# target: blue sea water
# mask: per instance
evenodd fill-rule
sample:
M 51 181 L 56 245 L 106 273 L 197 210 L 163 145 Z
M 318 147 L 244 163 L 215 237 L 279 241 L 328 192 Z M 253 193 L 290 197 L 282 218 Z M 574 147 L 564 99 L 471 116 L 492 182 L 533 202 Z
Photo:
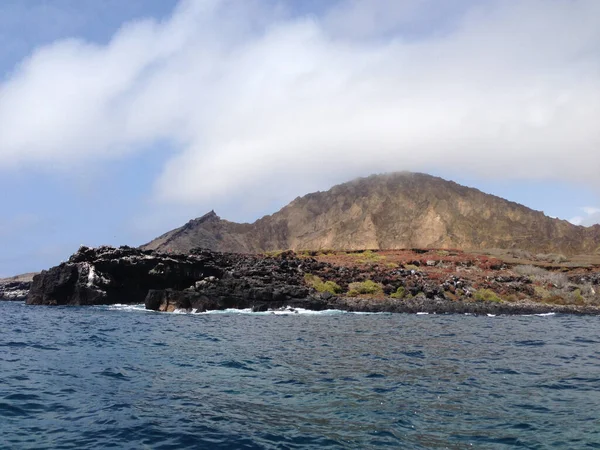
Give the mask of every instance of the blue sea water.
M 600 448 L 600 317 L 564 316 L 477 317 L 456 315 L 352 314 L 335 312 L 272 314 L 227 313 L 213 314 L 167 314 L 144 311 L 142 307 L 30 307 L 20 303 L 0 303 L 0 448 L 71 449 L 93 448 L 154 449 L 206 448 L 210 449 L 387 448 L 566 448 Z

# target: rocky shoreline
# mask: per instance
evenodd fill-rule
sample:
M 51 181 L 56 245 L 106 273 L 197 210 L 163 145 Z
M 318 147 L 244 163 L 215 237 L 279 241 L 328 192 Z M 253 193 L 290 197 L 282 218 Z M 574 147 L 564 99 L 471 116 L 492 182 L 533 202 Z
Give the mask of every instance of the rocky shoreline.
M 32 282 L 34 274 L 24 274 L 24 275 L 1 279 L 0 280 L 0 301 L 26 301 Z
M 147 309 L 168 312 L 177 310 L 202 311 L 232 308 L 262 311 L 287 307 L 317 310 L 334 309 L 358 312 L 493 314 L 542 314 L 547 313 L 600 314 L 600 305 L 592 301 L 569 304 L 559 304 L 535 300 L 537 289 L 530 277 L 516 275 L 500 261 L 478 258 L 476 263 L 467 259 L 459 251 L 454 258 L 449 252 L 441 253 L 437 261 L 425 251 L 413 251 L 410 256 L 425 255 L 419 260 L 414 260 L 404 266 L 390 261 L 393 257 L 371 252 L 308 254 L 297 254 L 290 251 L 269 255 L 222 253 L 199 249 L 186 254 L 168 254 L 128 247 L 81 247 L 68 261 L 35 276 L 25 302 L 31 305 L 70 305 L 145 304 Z M 594 271 L 576 276 L 597 284 L 599 278 Z M 395 256 L 407 256 L 396 251 Z
M 389 299 L 379 300 L 342 297 L 330 297 L 312 296 L 302 299 L 292 299 L 285 301 L 258 302 L 252 301 L 207 301 L 187 292 L 175 291 L 150 291 L 145 303 L 147 309 L 164 312 L 184 311 L 191 312 L 203 312 L 212 310 L 237 309 L 251 309 L 255 312 L 274 311 L 286 308 L 301 308 L 315 311 L 336 310 L 351 312 L 376 313 L 441 314 L 500 315 L 530 315 L 549 314 L 600 315 L 600 308 L 593 306 L 563 305 L 547 305 L 529 301 L 523 301 L 515 303 L 491 303 L 480 301 L 455 301 L 439 298 L 432 299 L 422 298 L 403 300 Z

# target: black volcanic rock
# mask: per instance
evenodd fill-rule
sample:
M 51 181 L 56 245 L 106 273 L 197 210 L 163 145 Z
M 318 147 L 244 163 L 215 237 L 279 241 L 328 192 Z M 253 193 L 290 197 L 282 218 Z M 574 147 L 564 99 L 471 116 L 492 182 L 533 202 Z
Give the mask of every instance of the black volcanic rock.
M 207 250 L 194 250 L 189 254 L 164 254 L 127 247 L 104 247 L 94 248 L 82 247 L 68 261 L 35 276 L 27 298 L 27 304 L 67 305 L 134 304 L 145 303 L 147 309 L 170 312 L 178 309 L 202 311 L 235 308 L 250 308 L 256 312 L 285 307 L 319 310 L 330 309 L 367 312 L 410 312 L 493 314 L 527 314 L 551 312 L 598 314 L 600 310 L 597 306 L 543 304 L 527 301 L 515 303 L 482 301 L 471 298 L 472 287 L 467 280 L 452 275 L 443 281 L 430 279 L 424 272 L 380 265 L 367 265 L 343 267 L 309 257 L 300 257 L 289 251 L 276 256 L 211 252 Z M 327 292 L 320 293 L 306 284 L 306 274 L 312 275 L 307 279 L 335 282 L 345 292 L 354 281 L 371 280 L 382 285 L 383 294 L 374 298 L 354 297 L 339 297 Z M 486 277 L 487 286 L 502 283 L 511 293 L 532 288 L 523 279 L 516 277 Z M 407 293 L 407 298 L 397 299 L 389 295 L 402 286 Z M 462 293 L 460 301 L 449 299 L 444 292 L 450 291 L 458 294 L 459 289 Z
M 220 309 L 231 307 L 262 307 L 266 304 L 283 305 L 308 298 L 310 293 L 303 283 L 304 268 L 309 264 L 319 267 L 324 264 L 314 261 L 309 263 L 292 255 L 284 255 L 277 258 L 260 257 L 255 255 L 232 254 L 195 250 L 188 255 L 176 254 L 164 254 L 127 247 L 116 248 L 108 247 L 91 248 L 82 247 L 68 261 L 35 276 L 27 300 L 27 304 L 70 305 L 133 304 L 146 302 L 150 309 L 172 310 L 171 305 L 186 309 L 193 308 L 204 310 L 209 308 Z
M 27 300 L 27 304 L 71 305 L 126 304 L 143 303 L 149 289 L 184 289 L 205 276 L 221 276 L 222 270 L 212 254 L 176 255 L 155 254 L 151 251 L 143 251 L 128 247 L 113 248 L 109 247 L 101 247 L 94 249 L 82 246 L 68 261 L 35 276 Z
M 33 274 L 28 274 L 4 279 L 0 279 L 0 301 L 22 301 L 26 300 L 32 281 Z
M 173 289 L 149 291 L 145 303 L 147 308 L 162 311 L 172 311 L 178 309 L 193 309 L 200 311 L 234 308 L 251 308 L 255 310 L 262 310 L 287 306 L 299 306 L 323 309 L 324 305 L 317 296 L 311 294 L 303 281 L 305 270 L 324 266 L 325 264 L 297 258 L 292 252 L 275 257 L 264 257 L 252 255 L 231 254 L 227 255 L 228 261 L 221 261 L 223 270 L 221 276 L 209 276 L 196 281 L 194 285 L 183 291 Z

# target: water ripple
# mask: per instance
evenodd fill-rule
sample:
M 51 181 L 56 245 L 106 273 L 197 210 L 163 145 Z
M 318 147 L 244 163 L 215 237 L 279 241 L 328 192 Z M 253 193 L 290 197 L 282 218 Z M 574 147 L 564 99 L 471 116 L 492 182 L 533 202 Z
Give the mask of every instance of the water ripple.
M 249 311 L 214 314 L 158 314 L 145 312 L 141 306 L 78 308 L 27 307 L 18 303 L 0 303 L 0 431 L 0 448 L 78 449 L 83 448 L 339 449 L 352 448 L 529 448 L 600 448 L 600 359 L 598 318 L 566 316 L 492 317 L 421 315 L 311 313 L 253 314 Z

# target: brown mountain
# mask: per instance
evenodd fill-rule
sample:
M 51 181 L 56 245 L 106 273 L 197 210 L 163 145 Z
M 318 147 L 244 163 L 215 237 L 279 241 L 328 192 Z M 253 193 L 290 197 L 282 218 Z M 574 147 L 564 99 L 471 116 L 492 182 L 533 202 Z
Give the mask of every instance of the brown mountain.
M 600 252 L 600 225 L 589 227 L 576 226 L 564 220 L 553 219 L 522 205 L 440 178 L 418 173 L 401 172 L 383 175 L 375 175 L 335 186 L 326 192 L 316 192 L 296 199 L 276 213 L 262 218 L 251 224 L 240 224 L 220 219 L 213 211 L 161 236 L 147 244 L 142 248 L 186 252 L 195 247 L 205 247 L 213 250 L 237 252 L 257 252 L 286 249 L 347 249 L 453 248 L 466 249 L 515 248 L 537 252 L 574 254 Z

